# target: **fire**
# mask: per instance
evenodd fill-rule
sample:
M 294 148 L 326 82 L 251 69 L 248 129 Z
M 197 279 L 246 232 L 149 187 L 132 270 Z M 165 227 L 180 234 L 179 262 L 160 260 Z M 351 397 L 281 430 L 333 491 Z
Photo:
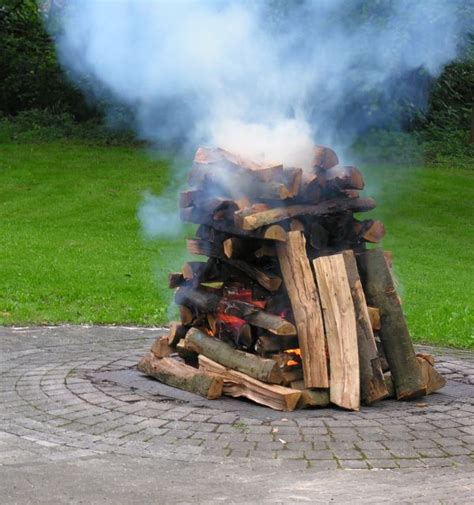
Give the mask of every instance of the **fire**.
M 285 351 L 285 354 L 287 354 L 292 357 L 287 361 L 286 365 L 289 366 L 296 366 L 301 365 L 301 351 L 300 347 L 295 349 L 289 349 Z M 298 360 L 292 358 L 294 357 L 298 358 Z

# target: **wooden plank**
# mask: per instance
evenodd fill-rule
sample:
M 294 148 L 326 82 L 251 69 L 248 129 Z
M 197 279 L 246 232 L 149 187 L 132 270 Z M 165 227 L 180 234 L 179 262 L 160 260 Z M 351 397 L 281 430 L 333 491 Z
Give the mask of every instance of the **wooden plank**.
M 223 382 L 222 378 L 211 375 L 180 362 L 176 359 L 170 358 L 157 359 L 151 352 L 138 363 L 138 369 L 145 374 L 155 378 L 165 384 L 203 396 L 209 399 L 214 399 L 219 398 L 222 394 Z
M 325 324 L 330 366 L 330 398 L 331 402 L 341 407 L 352 410 L 359 410 L 360 404 L 359 359 L 358 353 L 356 319 L 349 282 L 347 276 L 343 254 L 335 255 L 317 258 L 313 263 L 315 269 Z
M 278 363 L 269 359 L 264 359 L 252 354 L 234 349 L 224 342 L 208 336 L 196 328 L 192 328 L 186 335 L 185 342 L 187 348 L 205 356 L 221 364 L 226 367 L 242 372 L 258 380 L 270 383 L 279 384 L 282 382 L 282 378 Z
M 326 357 L 324 328 L 318 293 L 306 251 L 305 239 L 303 233 L 299 231 L 288 232 L 286 243 L 277 243 L 277 252 L 284 281 L 288 293 L 296 324 L 303 365 L 304 377 L 306 387 L 328 388 L 329 384 Z
M 417 361 L 413 345 L 393 280 L 382 249 L 370 249 L 356 256 L 360 274 L 368 304 L 379 308 L 381 319 L 381 328 L 379 332 L 380 339 L 388 362 L 395 387 L 397 399 L 409 399 L 426 394 L 426 387 L 424 383 L 420 367 Z
M 264 405 L 276 410 L 291 411 L 295 409 L 301 396 L 301 392 L 293 389 L 277 385 L 272 385 L 262 382 L 240 372 L 228 369 L 220 364 L 200 354 L 199 359 L 199 368 L 209 374 L 214 373 L 223 379 L 223 394 L 234 397 L 245 397 L 259 404 Z
M 361 282 L 359 277 L 356 260 L 353 251 L 349 250 L 342 253 L 345 264 L 347 276 L 352 296 L 355 311 L 356 321 L 359 362 L 360 384 L 360 391 L 361 401 L 367 404 L 371 404 L 387 397 L 388 393 L 383 377 L 383 373 L 372 328 L 371 320 Z

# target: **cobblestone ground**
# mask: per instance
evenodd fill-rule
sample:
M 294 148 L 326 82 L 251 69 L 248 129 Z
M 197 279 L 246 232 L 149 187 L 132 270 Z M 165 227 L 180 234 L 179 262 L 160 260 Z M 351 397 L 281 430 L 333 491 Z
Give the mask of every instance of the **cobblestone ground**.
M 134 367 L 159 332 L 155 329 L 63 326 L 50 328 L 0 328 L 0 466 L 16 465 L 38 461 L 60 461 L 106 454 L 116 454 L 144 458 L 160 458 L 191 463 L 219 463 L 229 459 L 240 462 L 265 460 L 266 465 L 311 472 L 344 469 L 447 469 L 467 475 L 472 470 L 474 439 L 474 361 L 472 353 L 423 347 L 437 357 L 439 370 L 447 376 L 448 384 L 442 392 L 414 402 L 385 401 L 356 413 L 327 409 L 281 413 L 233 399 L 207 401 L 185 393 L 179 393 L 141 375 Z

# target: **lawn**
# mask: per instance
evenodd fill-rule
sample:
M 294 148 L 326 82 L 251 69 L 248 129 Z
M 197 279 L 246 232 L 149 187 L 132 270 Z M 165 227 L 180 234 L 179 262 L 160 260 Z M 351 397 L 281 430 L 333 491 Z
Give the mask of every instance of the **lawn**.
M 61 143 L 43 144 L 0 144 L 0 248 L 1 268 L 0 289 L 0 324 L 48 324 L 64 322 L 156 325 L 167 321 L 170 296 L 166 281 L 167 271 L 178 269 L 185 255 L 183 239 L 169 239 L 151 242 L 142 238 L 136 212 L 146 189 L 158 194 L 170 181 L 169 163 L 134 148 L 100 147 Z M 474 284 L 472 252 L 474 248 L 472 231 L 474 170 L 400 166 L 362 167 L 367 183 L 367 194 L 376 197 L 379 207 L 370 214 L 383 220 L 388 231 L 383 247 L 393 251 L 396 272 L 411 332 L 417 341 L 464 347 L 474 346 L 473 288 Z

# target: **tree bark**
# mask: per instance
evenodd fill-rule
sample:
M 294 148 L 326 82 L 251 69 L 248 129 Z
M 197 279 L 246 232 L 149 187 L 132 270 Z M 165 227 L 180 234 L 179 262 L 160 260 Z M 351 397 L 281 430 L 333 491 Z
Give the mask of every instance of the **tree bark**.
M 223 381 L 221 378 L 205 373 L 171 358 L 166 358 L 158 359 L 151 353 L 142 358 L 138 365 L 138 369 L 145 374 L 153 377 L 165 384 L 203 396 L 209 399 L 214 399 L 218 398 L 222 395 Z
M 205 356 L 215 361 L 228 368 L 234 369 L 263 382 L 278 384 L 282 383 L 282 376 L 278 365 L 275 361 L 261 358 L 252 354 L 234 349 L 225 343 L 221 341 L 206 335 L 196 328 L 192 328 L 186 335 L 185 343 L 187 348 Z
M 410 336 L 391 274 L 384 256 L 382 249 L 372 249 L 357 255 L 359 270 L 368 304 L 379 308 L 381 319 L 381 328 L 379 334 L 390 369 L 394 384 L 397 399 L 408 399 L 425 395 L 426 389 Z

